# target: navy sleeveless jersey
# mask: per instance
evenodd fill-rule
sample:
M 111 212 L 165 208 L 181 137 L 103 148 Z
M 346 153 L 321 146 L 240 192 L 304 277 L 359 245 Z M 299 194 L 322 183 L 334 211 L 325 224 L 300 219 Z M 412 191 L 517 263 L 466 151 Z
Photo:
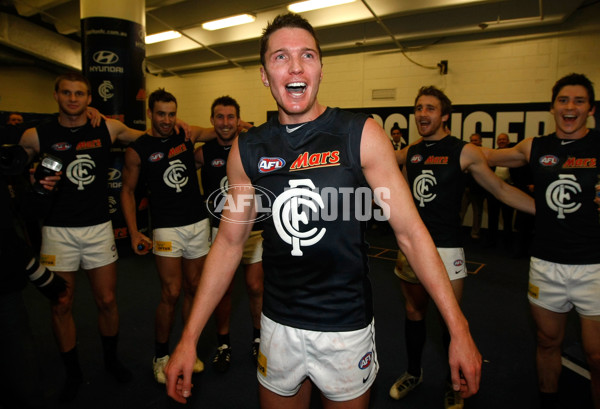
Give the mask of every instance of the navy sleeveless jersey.
M 555 133 L 533 139 L 530 154 L 530 164 L 534 177 L 534 193 L 536 206 L 535 233 L 531 252 L 532 256 L 552 262 L 564 264 L 593 264 L 600 263 L 600 227 L 598 207 L 593 201 L 595 197 L 595 186 L 600 170 L 598 166 L 600 158 L 600 132 L 591 129 L 585 137 L 575 140 L 559 139 Z
M 246 173 L 259 193 L 273 197 L 270 217 L 263 219 L 263 266 L 265 271 L 263 313 L 271 319 L 282 324 L 298 328 L 321 331 L 346 331 L 365 328 L 373 319 L 372 292 L 368 276 L 367 244 L 364 239 L 366 224 L 360 216 L 370 204 L 370 192 L 361 170 L 360 153 L 361 135 L 367 116 L 328 108 L 323 114 L 311 122 L 286 126 L 280 124 L 276 116 L 266 123 L 239 136 L 240 156 Z
M 62 176 L 53 195 L 52 207 L 44 221 L 46 226 L 67 227 L 79 227 L 95 225 L 109 221 L 108 189 L 107 184 L 110 159 L 111 138 L 104 119 L 98 127 L 92 127 L 88 122 L 84 126 L 70 128 L 61 126 L 57 120 L 51 120 L 36 127 L 40 145 L 40 153 L 48 153 L 61 159 L 63 163 Z
M 216 192 L 221 192 L 225 195 L 227 184 L 226 165 L 231 146 L 226 146 L 220 145 L 216 139 L 214 139 L 204 144 L 201 148 L 203 152 L 204 163 L 201 169 L 201 180 L 204 192 L 209 201 L 206 205 L 210 207 L 213 214 L 220 214 L 220 208 L 219 204 L 214 201 L 219 202 L 219 198 L 223 198 Z M 212 227 L 218 227 L 220 219 L 217 217 L 211 219 Z
M 154 137 L 145 133 L 129 146 L 139 154 L 141 162 L 141 179 L 147 182 L 149 193 L 150 211 L 152 228 L 178 227 L 193 224 L 207 217 L 207 213 L 202 201 L 197 173 L 195 165 L 193 144 L 189 141 L 185 141 L 183 133 L 164 138 Z
M 447 136 L 438 141 L 422 141 L 408 148 L 406 163 L 409 185 L 412 190 L 414 201 L 421 217 L 437 247 L 446 248 L 462 247 L 460 214 L 461 204 L 466 182 L 466 175 L 461 169 L 460 160 L 461 152 L 466 143 L 453 136 Z

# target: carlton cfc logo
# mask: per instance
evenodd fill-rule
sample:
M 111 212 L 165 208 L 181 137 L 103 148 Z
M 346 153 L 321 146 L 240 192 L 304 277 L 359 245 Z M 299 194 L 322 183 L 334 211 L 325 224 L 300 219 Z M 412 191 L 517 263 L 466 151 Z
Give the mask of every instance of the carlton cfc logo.
M 268 173 L 276 170 L 282 168 L 286 164 L 285 160 L 279 157 L 262 157 L 259 161 L 258 165 L 258 169 L 260 173 Z

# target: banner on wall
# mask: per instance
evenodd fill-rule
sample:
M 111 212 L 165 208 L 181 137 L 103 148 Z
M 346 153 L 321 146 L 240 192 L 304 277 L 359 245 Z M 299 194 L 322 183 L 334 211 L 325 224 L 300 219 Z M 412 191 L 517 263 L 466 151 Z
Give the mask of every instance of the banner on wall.
M 502 132 L 508 134 L 511 142 L 517 142 L 531 136 L 545 135 L 555 131 L 555 122 L 553 116 L 549 111 L 550 103 L 523 103 L 521 104 L 495 104 L 453 105 L 452 111 L 448 125 L 451 130 L 452 135 L 467 141 L 472 133 L 478 133 L 482 136 L 483 146 L 495 148 L 495 137 Z M 398 123 L 404 136 L 408 136 L 408 144 L 416 141 L 420 136 L 417 130 L 414 117 L 414 107 L 389 108 L 350 109 L 352 111 L 364 112 L 371 115 L 385 130 L 388 136 L 394 123 Z M 589 128 L 596 128 L 600 123 L 600 102 L 596 102 L 595 116 L 589 118 L 587 124 Z
M 106 115 L 120 120 L 129 127 L 144 130 L 146 125 L 145 118 L 145 80 L 144 63 L 145 55 L 144 28 L 139 24 L 131 21 L 114 18 L 102 17 L 91 17 L 82 19 L 82 59 L 83 73 L 91 83 L 93 106 Z
M 483 146 L 495 148 L 495 136 L 501 133 L 507 133 L 511 142 L 517 142 L 527 137 L 548 134 L 554 132 L 555 121 L 550 111 L 550 102 L 544 103 L 485 104 L 465 105 L 454 105 L 448 124 L 454 136 L 468 141 L 471 134 L 478 133 L 482 136 Z M 420 138 L 415 123 L 413 106 L 405 107 L 359 108 L 346 109 L 349 111 L 362 112 L 370 115 L 381 125 L 389 137 L 391 128 L 397 123 L 401 130 L 404 138 L 408 138 L 404 143 L 411 143 Z M 588 118 L 588 128 L 595 128 L 600 125 L 600 102 L 596 102 L 595 116 Z M 277 114 L 277 111 L 268 111 L 267 118 Z
M 83 73 L 90 82 L 92 94 L 92 105 L 108 117 L 118 119 L 130 128 L 142 130 L 146 129 L 145 101 L 146 97 L 145 82 L 145 33 L 142 25 L 132 21 L 109 17 L 89 17 L 81 20 L 82 36 L 82 59 Z M 125 146 L 116 142 L 111 148 L 111 165 L 109 171 L 108 193 L 109 209 L 117 245 L 122 254 L 130 251 L 129 236 L 120 203 L 121 180 Z M 141 186 L 136 192 L 138 227 L 145 234 L 148 229 L 148 219 L 147 198 Z

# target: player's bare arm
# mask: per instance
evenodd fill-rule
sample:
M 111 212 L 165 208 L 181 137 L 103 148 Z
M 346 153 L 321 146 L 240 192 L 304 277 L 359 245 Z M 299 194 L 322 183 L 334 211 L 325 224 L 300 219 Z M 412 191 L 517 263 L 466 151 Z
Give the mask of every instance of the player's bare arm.
M 144 131 L 133 129 L 128 127 L 120 121 L 110 118 L 106 118 L 106 124 L 108 129 L 113 143 L 118 140 L 120 142 L 127 144 L 131 143 L 144 133 Z
M 461 168 L 471 173 L 477 183 L 489 192 L 493 194 L 496 198 L 509 206 L 530 214 L 535 214 L 535 206 L 534 199 L 522 191 L 502 181 L 490 168 L 483 153 L 480 148 L 472 144 L 468 144 L 463 147 L 461 154 Z M 499 151 L 510 150 L 508 149 L 500 149 Z
M 499 149 L 492 149 L 484 147 L 479 147 L 486 158 L 489 166 L 502 166 L 511 168 L 523 166 L 528 164 L 530 155 L 532 140 L 534 138 L 527 138 L 511 148 Z
M 197 148 L 196 148 L 194 152 L 194 158 L 196 166 L 197 170 L 198 169 L 204 165 L 204 159 L 203 150 L 201 146 Z
M 23 134 L 18 144 L 24 148 L 28 155 L 29 161 L 33 160 L 39 153 L 40 149 L 39 139 L 38 134 L 36 128 L 28 128 Z
M 188 139 L 189 139 L 194 143 L 202 142 L 206 142 L 216 138 L 217 136 L 216 131 L 215 133 L 214 127 L 208 128 L 201 127 L 193 125 L 189 127 L 189 135 Z
M 196 354 L 196 345 L 203 329 L 215 308 L 228 288 L 241 259 L 244 244 L 250 233 L 252 226 L 252 221 L 256 216 L 256 211 L 254 207 L 254 200 L 246 200 L 248 195 L 254 195 L 254 189 L 243 169 L 236 139 L 233 145 L 227 164 L 227 172 L 230 189 L 230 199 L 235 203 L 245 203 L 245 206 L 225 206 L 218 234 L 208 254 L 194 300 L 190 316 L 186 324 L 179 342 L 172 355 L 165 369 L 167 380 L 167 394 L 179 403 L 185 403 L 187 398 L 191 395 L 191 376 Z
M 136 205 L 135 192 L 138 181 L 141 168 L 141 161 L 137 152 L 131 148 L 127 148 L 125 154 L 125 161 L 123 167 L 122 177 L 121 204 L 122 210 L 126 223 L 130 237 L 132 247 L 135 253 L 141 255 L 146 254 L 148 250 L 141 251 L 136 247 L 143 241 L 149 244 L 152 243 L 151 239 L 145 235 L 139 232 L 137 224 Z
M 394 156 L 394 152 L 384 131 L 370 118 L 365 125 L 361 142 L 361 158 L 364 175 L 373 190 L 380 188 L 389 191 L 389 195 L 381 200 L 380 205 L 390 210 L 389 222 L 394 231 L 399 247 L 403 251 L 420 280 L 438 307 L 448 327 L 451 337 L 449 354 L 452 380 L 454 389 L 460 390 L 463 397 L 468 397 L 478 391 L 481 373 L 481 356 L 470 334 L 468 325 L 455 297 L 446 271 L 435 246 L 417 211 L 407 183 L 401 175 Z M 465 379 L 461 379 L 461 372 Z
M 398 165 L 401 166 L 405 164 L 406 162 L 407 153 L 408 149 L 408 146 L 400 150 L 394 151 L 394 152 L 396 159 Z

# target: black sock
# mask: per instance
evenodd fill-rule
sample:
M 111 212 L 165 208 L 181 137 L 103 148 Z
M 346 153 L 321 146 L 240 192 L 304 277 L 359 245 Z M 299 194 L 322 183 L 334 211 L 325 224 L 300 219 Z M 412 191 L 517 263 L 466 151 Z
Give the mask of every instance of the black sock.
M 260 330 L 261 332 L 260 328 L 253 328 L 253 340 L 258 338 L 259 340 L 260 338 Z
M 225 344 L 231 347 L 230 340 L 230 334 L 228 333 L 224 334 L 217 334 L 218 340 L 218 346 Z
M 81 385 L 83 378 L 82 372 L 79 364 L 78 357 L 77 346 L 66 352 L 61 353 L 61 357 L 65 366 L 66 378 L 63 388 L 60 393 L 59 398 L 59 402 L 72 402 L 76 396 L 80 385 Z
M 168 341 L 164 343 L 155 342 L 155 358 L 161 358 L 169 354 L 169 341 Z
M 540 398 L 540 408 L 543 409 L 558 409 L 560 408 L 559 401 L 559 397 L 557 392 L 551 393 L 540 392 L 539 394 Z
M 407 372 L 412 375 L 418 377 L 421 375 L 421 363 L 422 353 L 426 338 L 426 331 L 425 320 L 413 321 L 406 319 L 405 322 L 405 333 L 408 363 Z
M 116 352 L 117 351 L 118 335 L 112 336 L 105 336 L 101 335 L 103 349 L 104 351 L 104 361 L 106 370 L 113 375 L 118 382 L 125 383 L 132 381 L 132 374 L 130 370 L 123 366 L 121 362 L 118 360 Z

